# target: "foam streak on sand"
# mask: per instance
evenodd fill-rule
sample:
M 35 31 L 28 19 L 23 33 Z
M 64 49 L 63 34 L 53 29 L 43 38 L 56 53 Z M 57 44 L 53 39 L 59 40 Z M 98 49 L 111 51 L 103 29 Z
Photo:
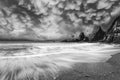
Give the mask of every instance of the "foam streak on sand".
M 67 70 L 72 69 L 75 63 L 89 63 L 104 62 L 108 60 L 111 56 L 111 55 L 116 54 L 120 52 L 120 48 L 119 45 L 114 45 L 94 43 L 73 43 L 69 44 L 61 43 L 45 43 L 37 44 L 33 43 L 31 44 L 11 44 L 2 44 L 1 47 L 2 48 L 0 52 L 0 80 L 49 80 L 47 79 L 51 80 L 55 79 L 59 74 L 61 72 L 64 70 Z M 2 47 L 3 46 L 5 47 Z M 18 47 L 15 47 L 16 46 Z

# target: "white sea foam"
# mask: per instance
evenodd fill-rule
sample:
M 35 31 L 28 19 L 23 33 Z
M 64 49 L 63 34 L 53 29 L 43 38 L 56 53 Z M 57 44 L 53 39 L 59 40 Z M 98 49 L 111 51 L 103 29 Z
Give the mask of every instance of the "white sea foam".
M 119 45 L 106 44 L 94 43 L 66 43 L 68 44 L 62 43 L 34 43 L 30 44 L 12 44 L 2 44 L 1 47 L 2 49 L 4 45 L 4 49 L 0 51 L 0 80 L 31 80 L 48 79 L 50 80 L 50 76 L 53 79 L 55 79 L 59 74 L 61 72 L 64 70 L 67 70 L 72 69 L 75 63 L 89 63 L 100 62 L 104 62 L 110 58 L 111 56 L 111 55 L 119 53 L 120 51 Z M 22 46 L 23 48 L 20 47 Z M 7 46 L 9 45 L 9 47 Z M 18 47 L 15 47 L 16 46 Z M 19 49 L 20 48 L 22 49 Z

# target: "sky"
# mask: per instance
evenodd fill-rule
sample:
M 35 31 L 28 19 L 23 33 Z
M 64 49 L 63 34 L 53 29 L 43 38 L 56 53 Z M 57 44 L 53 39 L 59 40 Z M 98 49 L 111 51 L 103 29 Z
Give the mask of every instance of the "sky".
M 79 38 L 80 33 L 82 32 L 86 35 L 85 36 L 89 37 L 97 32 L 98 28 L 100 27 L 105 31 L 107 31 L 110 26 L 111 23 L 114 18 L 119 15 L 120 9 L 120 1 L 118 0 L 10 0 L 0 0 L 0 40 L 1 38 L 10 39 L 19 39 L 38 40 L 54 40 L 75 39 Z

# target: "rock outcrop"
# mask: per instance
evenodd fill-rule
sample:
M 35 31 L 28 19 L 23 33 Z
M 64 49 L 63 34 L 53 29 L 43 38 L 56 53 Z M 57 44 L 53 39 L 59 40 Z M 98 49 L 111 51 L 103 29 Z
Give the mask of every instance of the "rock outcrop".
M 105 34 L 105 33 L 101 28 L 100 26 L 99 29 L 96 33 L 92 40 L 93 41 L 103 41 Z
M 106 37 L 105 35 L 104 40 L 105 42 L 116 43 L 120 43 L 120 16 L 116 18 L 111 26 L 106 33 Z
M 83 32 L 82 32 L 79 37 L 79 40 L 82 41 L 89 41 L 88 37 L 85 36 Z
M 118 16 L 113 22 L 111 26 L 110 27 L 106 32 L 101 29 L 101 26 L 99 29 L 95 34 L 92 40 L 91 41 L 93 42 L 97 42 L 101 41 L 99 42 L 112 43 L 120 43 L 120 16 Z

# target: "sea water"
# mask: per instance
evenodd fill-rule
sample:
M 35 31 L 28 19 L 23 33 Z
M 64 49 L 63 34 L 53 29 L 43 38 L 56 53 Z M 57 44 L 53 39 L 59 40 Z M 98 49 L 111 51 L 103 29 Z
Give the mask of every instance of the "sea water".
M 39 80 L 40 76 L 45 79 L 49 79 L 50 75 L 54 80 L 59 74 L 59 72 L 73 68 L 74 64 L 91 63 L 95 63 L 104 62 L 111 58 L 112 55 L 120 53 L 120 46 L 115 44 L 110 44 L 92 43 L 18 43 L 11 44 L 11 43 L 9 44 L 0 44 L 0 80 L 23 80 L 27 78 L 28 78 L 28 80 L 31 78 L 34 80 Z

